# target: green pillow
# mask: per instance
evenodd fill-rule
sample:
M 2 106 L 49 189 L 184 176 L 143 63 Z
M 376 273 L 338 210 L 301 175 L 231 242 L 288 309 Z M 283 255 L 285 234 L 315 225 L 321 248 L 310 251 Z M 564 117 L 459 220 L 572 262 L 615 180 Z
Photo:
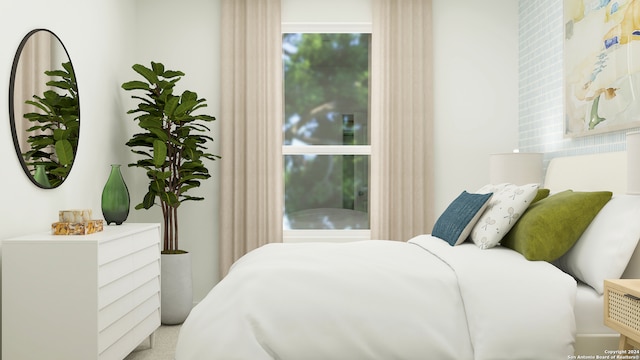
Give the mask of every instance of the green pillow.
M 543 188 L 539 188 L 535 197 L 532 199 L 531 204 L 548 197 L 550 193 L 550 189 Z
M 553 261 L 560 257 L 572 247 L 602 208 L 612 198 L 612 193 L 608 191 L 592 192 L 575 192 L 568 190 L 548 197 L 530 205 L 526 211 L 500 243 L 505 246 L 521 253 L 529 260 Z

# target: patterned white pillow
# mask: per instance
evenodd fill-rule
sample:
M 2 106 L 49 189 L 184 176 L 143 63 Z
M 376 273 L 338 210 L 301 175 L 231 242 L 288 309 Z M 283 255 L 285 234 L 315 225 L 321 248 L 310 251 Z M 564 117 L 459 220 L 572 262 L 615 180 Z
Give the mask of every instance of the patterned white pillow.
M 479 193 L 486 193 L 493 192 L 493 196 L 490 201 L 486 209 L 474 227 L 471 232 L 471 238 L 476 245 L 482 249 L 487 249 L 497 246 L 501 240 L 513 226 L 528 207 L 537 194 L 538 184 L 529 184 L 520 186 L 513 184 L 505 183 L 496 185 L 490 184 L 483 187 L 476 192 Z

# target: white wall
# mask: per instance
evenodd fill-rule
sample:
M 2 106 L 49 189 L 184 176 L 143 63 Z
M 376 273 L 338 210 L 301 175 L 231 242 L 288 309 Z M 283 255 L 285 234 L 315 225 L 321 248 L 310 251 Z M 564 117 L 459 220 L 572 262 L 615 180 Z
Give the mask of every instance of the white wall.
M 51 223 L 57 221 L 59 209 L 90 208 L 101 217 L 100 202 L 101 192 L 110 170 L 109 164 L 121 162 L 123 153 L 119 146 L 122 142 L 119 120 L 123 118 L 119 105 L 119 84 L 122 64 L 129 61 L 131 28 L 133 11 L 132 2 L 128 0 L 102 0 L 89 2 L 82 0 L 51 1 L 47 0 L 31 0 L 27 1 L 0 1 L 0 85 L 0 159 L 2 166 L 0 174 L 0 187 L 2 194 L 0 209 L 0 239 L 35 232 L 49 232 Z M 59 188 L 52 190 L 42 190 L 31 183 L 23 171 L 14 149 L 9 123 L 8 92 L 11 68 L 15 52 L 23 37 L 34 28 L 47 28 L 58 35 L 66 47 L 74 66 L 80 94 L 81 136 L 75 164 L 67 180 Z
M 435 212 L 439 215 L 462 190 L 474 191 L 488 182 L 488 155 L 492 153 L 510 152 L 518 146 L 518 2 L 511 0 L 491 0 L 479 2 L 474 0 L 433 0 L 434 36 L 435 172 Z
M 2 175 L 0 179 L 0 187 L 3 191 L 1 213 L 0 239 L 29 232 L 50 230 L 50 223 L 57 221 L 58 209 L 79 208 L 91 208 L 101 216 L 100 199 L 102 188 L 109 172 L 109 164 L 120 162 L 122 153 L 114 146 L 121 142 L 116 121 L 123 116 L 118 108 L 120 63 L 127 61 L 129 50 L 128 40 L 131 29 L 127 26 L 132 9 L 127 0 L 115 1 L 109 0 L 88 2 L 80 0 L 66 0 L 64 4 L 43 0 L 4 2 L 0 6 L 0 48 L 0 85 L 0 121 L 3 125 L 0 135 L 0 152 L 2 160 Z M 19 43 L 27 32 L 36 28 L 47 28 L 58 35 L 66 47 L 74 66 L 78 81 L 81 117 L 81 135 L 76 162 L 67 180 L 59 188 L 52 190 L 42 190 L 33 185 L 25 175 L 14 150 L 9 124 L 8 105 L 8 87 L 12 62 Z
M 435 126 L 435 210 L 438 215 L 463 190 L 475 190 L 488 182 L 488 155 L 492 153 L 509 152 L 518 147 L 518 2 L 511 0 L 492 0 L 480 2 L 472 0 L 433 0 Z M 371 22 L 372 0 L 327 0 L 323 1 L 295 0 L 283 0 L 283 22 Z
M 289 23 L 312 23 L 317 22 L 321 23 L 326 22 L 341 23 L 371 23 L 372 15 L 372 0 L 325 0 L 321 1 L 307 0 L 281 0 L 282 12 L 282 22 Z
M 475 190 L 488 182 L 488 157 L 490 153 L 509 152 L 518 147 L 518 2 L 511 0 L 492 0 L 480 2 L 472 0 L 433 0 L 435 126 L 435 210 L 438 215 L 463 190 Z M 372 0 L 327 0 L 323 1 L 295 0 L 283 0 L 283 22 L 371 22 Z
M 97 0 L 89 2 L 80 0 L 29 0 L 25 1 L 3 1 L 0 5 L 0 70 L 0 99 L 8 99 L 8 83 L 14 53 L 23 36 L 31 29 L 45 27 L 56 33 L 65 44 L 75 67 L 80 91 L 81 135 L 77 161 L 67 181 L 56 190 L 42 190 L 34 186 L 23 173 L 14 151 L 9 126 L 7 103 L 0 107 L 0 122 L 4 123 L 4 131 L 0 131 L 0 152 L 3 166 L 0 187 L 4 192 L 1 213 L 0 239 L 37 231 L 47 231 L 61 208 L 90 208 L 100 216 L 100 196 L 111 163 L 127 164 L 135 159 L 124 144 L 137 128 L 126 111 L 135 104 L 119 85 L 136 77 L 130 66 L 137 62 L 148 64 L 151 60 L 163 62 L 166 66 L 187 73 L 177 88 L 194 90 L 209 103 L 208 112 L 215 116 L 219 113 L 219 39 L 219 0 L 187 0 L 179 2 L 168 0 Z M 436 208 L 439 213 L 461 190 L 481 187 L 487 180 L 488 153 L 509 151 L 517 145 L 517 2 L 510 0 L 494 0 L 478 3 L 473 0 L 434 0 L 436 200 Z M 193 194 L 207 196 L 205 201 L 185 204 L 180 213 L 181 247 L 191 252 L 193 257 L 194 301 L 200 301 L 218 280 L 218 164 L 210 166 L 213 176 Z M 283 20 L 288 21 L 371 21 L 371 0 L 283 0 Z M 147 186 L 145 176 L 138 169 L 122 167 L 134 204 L 142 198 Z M 161 222 L 160 210 L 132 210 L 128 222 Z M 220 118 L 214 125 L 213 136 L 217 135 Z M 211 150 L 218 153 L 217 143 Z
M 177 85 L 175 91 L 180 92 L 188 89 L 197 92 L 200 97 L 207 99 L 208 107 L 201 112 L 218 117 L 219 111 L 220 83 L 219 79 L 220 35 L 220 0 L 185 0 L 178 2 L 171 0 L 135 0 L 137 27 L 134 32 L 135 46 L 134 61 L 121 71 L 128 80 L 133 80 L 137 75 L 130 67 L 134 62 L 149 66 L 151 61 L 162 62 L 168 69 L 184 71 L 185 75 Z M 219 161 L 206 164 L 213 177 L 201 183 L 200 189 L 192 190 L 191 195 L 205 197 L 204 201 L 183 203 L 179 210 L 180 241 L 179 248 L 191 252 L 194 287 L 194 302 L 199 302 L 218 281 L 219 178 Z M 129 167 L 129 188 L 132 193 L 132 206 L 142 201 L 148 186 L 148 182 L 144 170 Z M 161 210 L 157 207 L 149 210 L 132 210 L 129 221 L 140 222 L 162 222 Z M 211 125 L 213 138 L 216 140 L 210 149 L 212 153 L 219 154 L 219 124 L 222 119 L 218 119 Z M 129 115 L 129 134 L 133 134 L 137 126 Z M 134 107 L 137 102 L 124 98 L 129 107 Z M 136 158 L 131 154 L 128 161 L 133 162 Z M 134 93 L 124 93 L 123 97 L 130 97 Z

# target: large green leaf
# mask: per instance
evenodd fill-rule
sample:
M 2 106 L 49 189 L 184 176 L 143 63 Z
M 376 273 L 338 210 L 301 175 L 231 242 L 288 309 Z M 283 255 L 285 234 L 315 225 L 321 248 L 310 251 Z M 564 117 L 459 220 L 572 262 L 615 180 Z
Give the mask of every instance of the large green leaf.
M 152 68 L 155 74 L 161 77 L 164 72 L 164 65 L 161 63 L 151 62 Z
M 158 128 L 148 128 L 148 131 L 156 137 L 156 138 L 165 142 L 170 140 L 168 135 L 167 134 L 164 129 Z
M 186 75 L 183 72 L 179 71 L 166 70 L 162 75 L 164 77 L 168 79 L 169 79 Z
M 175 81 L 170 81 L 162 80 L 157 84 L 159 89 L 160 89 L 164 92 L 168 92 L 168 94 L 171 94 L 175 85 Z
M 205 199 L 203 197 L 185 196 L 184 197 L 182 201 L 201 201 Z
M 166 192 L 164 193 L 158 194 L 162 201 L 169 205 L 171 207 L 177 207 L 181 204 L 178 198 L 175 193 L 170 192 Z
M 188 101 L 194 101 L 198 102 L 197 95 L 197 93 L 187 90 L 185 90 L 182 95 L 181 97 L 183 102 Z
M 68 140 L 64 139 L 65 140 L 60 140 L 55 143 L 55 151 L 59 161 L 60 165 L 68 165 L 72 164 L 74 156 L 74 150 L 72 144 Z
M 179 98 L 176 96 L 171 96 L 167 101 L 165 107 L 165 112 L 169 118 L 173 117 L 174 114 L 179 104 Z
M 68 138 L 64 135 L 66 135 L 66 131 L 63 129 L 58 128 L 53 130 L 53 137 L 55 141 L 57 141 L 62 140 Z
M 72 82 L 76 83 L 75 78 L 75 74 L 74 70 L 70 61 L 61 64 L 63 68 L 67 71 L 67 73 L 72 80 Z
M 49 114 L 51 113 L 51 109 L 48 105 L 43 103 L 44 99 L 40 98 L 41 97 L 34 96 L 34 98 L 41 100 L 39 101 L 38 102 L 29 100 L 25 101 L 26 104 L 29 104 L 35 106 Z
M 149 172 L 147 174 L 148 176 L 159 180 L 166 180 L 171 177 L 172 174 L 171 171 L 157 171 L 153 170 L 155 171 Z
M 153 144 L 154 153 L 154 165 L 158 167 L 160 167 L 164 165 L 167 155 L 167 147 L 164 141 L 159 140 L 155 140 Z
M 149 209 L 150 208 L 154 205 L 156 196 L 155 192 L 149 191 L 145 196 L 143 200 L 143 206 L 145 209 Z
M 64 81 L 49 81 L 45 84 L 48 86 L 53 86 L 62 89 L 70 89 L 72 88 L 71 84 L 68 83 Z
M 144 197 L 142 202 L 136 205 L 135 208 L 136 210 L 145 209 L 150 209 L 155 203 L 156 194 L 150 190 L 150 191 L 146 193 Z
M 143 90 L 150 90 L 149 84 L 146 83 L 141 81 L 129 81 L 131 82 L 127 82 L 122 85 L 122 88 L 126 90 L 134 90 L 138 89 Z
M 155 84 L 159 82 L 157 75 L 150 69 L 140 64 L 136 64 L 132 66 L 133 70 L 135 71 L 141 75 L 151 84 Z
M 213 116 L 207 115 L 197 115 L 194 117 L 198 120 L 209 121 L 214 121 L 217 119 Z
M 165 192 L 165 181 L 160 179 L 157 179 L 154 175 L 154 173 L 158 172 L 156 170 L 152 170 L 147 172 L 147 174 L 150 179 L 149 190 L 155 192 L 156 194 L 160 194 Z
M 185 100 L 183 97 L 181 104 L 175 109 L 175 112 L 176 116 L 182 115 L 185 114 L 191 110 L 198 103 L 194 100 L 189 99 Z
M 139 126 L 144 129 L 155 128 L 162 128 L 163 124 L 162 118 L 154 115 L 144 115 L 140 117 L 140 119 Z
M 52 70 L 48 71 L 45 71 L 45 74 L 49 76 L 58 76 L 64 78 L 69 78 L 69 73 L 65 71 L 61 70 Z

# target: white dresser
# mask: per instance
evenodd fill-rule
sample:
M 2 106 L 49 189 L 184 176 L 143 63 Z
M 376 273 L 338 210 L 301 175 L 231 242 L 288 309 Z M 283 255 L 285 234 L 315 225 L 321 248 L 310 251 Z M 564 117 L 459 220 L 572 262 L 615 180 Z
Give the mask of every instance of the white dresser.
M 61 360 L 122 359 L 160 326 L 160 224 L 124 224 L 117 226 L 105 226 L 104 231 L 90 235 L 64 236 L 41 233 L 2 241 L 2 360 Z

